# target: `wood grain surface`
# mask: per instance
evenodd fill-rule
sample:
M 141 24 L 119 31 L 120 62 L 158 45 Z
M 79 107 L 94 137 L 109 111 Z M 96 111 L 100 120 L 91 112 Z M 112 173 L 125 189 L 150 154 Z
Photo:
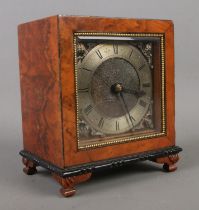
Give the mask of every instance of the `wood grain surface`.
M 89 162 L 108 159 L 171 146 L 175 144 L 175 131 L 174 122 L 175 118 L 174 101 L 174 40 L 173 25 L 172 21 L 166 20 L 152 20 L 132 19 L 72 16 L 56 16 L 24 24 L 19 26 L 19 48 L 22 107 L 23 130 L 24 140 L 24 149 L 60 167 L 68 167 Z M 78 150 L 77 143 L 77 125 L 75 88 L 74 53 L 73 38 L 74 32 L 104 32 L 127 33 L 163 33 L 165 37 L 165 55 L 166 77 L 166 125 L 167 135 L 162 137 L 106 146 L 98 148 L 85 150 Z
M 64 145 L 65 161 L 65 167 L 69 166 L 116 157 L 161 148 L 174 145 L 175 139 L 174 116 L 174 66 L 173 25 L 172 21 L 164 20 L 147 20 L 127 19 L 88 17 L 66 17 L 59 17 L 60 39 L 60 46 L 61 50 L 60 59 L 61 63 L 62 93 L 62 101 L 63 117 Z M 86 150 L 78 150 L 77 146 L 76 123 L 76 113 L 75 90 L 75 83 L 73 82 L 75 78 L 74 71 L 74 57 L 73 34 L 75 32 L 104 32 L 127 33 L 163 33 L 165 36 L 165 48 L 166 58 L 165 62 L 166 66 L 166 110 L 167 120 L 166 124 L 167 132 L 167 136 L 120 144 Z
M 18 29 L 19 39 L 19 51 L 20 69 L 22 113 L 23 131 L 24 149 L 31 152 L 36 155 L 57 165 L 63 168 L 63 147 L 61 113 L 61 97 L 59 60 L 58 37 L 58 20 L 56 16 L 49 18 L 20 25 Z

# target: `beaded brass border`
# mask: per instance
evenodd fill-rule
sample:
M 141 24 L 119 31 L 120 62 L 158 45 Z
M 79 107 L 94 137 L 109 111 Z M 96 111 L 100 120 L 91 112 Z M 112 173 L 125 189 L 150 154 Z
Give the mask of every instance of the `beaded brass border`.
M 135 141 L 145 139 L 158 137 L 167 135 L 166 134 L 166 113 L 165 106 L 166 100 L 165 93 L 166 89 L 165 78 L 165 38 L 163 33 L 120 33 L 88 32 L 75 32 L 73 42 L 74 46 L 75 74 L 75 84 L 76 104 L 76 116 L 77 116 L 76 120 L 77 124 L 76 123 L 77 133 L 77 143 L 78 149 L 86 149 L 99 147 L 106 146 L 114 144 L 123 143 L 131 141 Z M 76 42 L 76 37 L 79 36 L 108 36 L 113 37 L 117 36 L 124 37 L 158 37 L 160 38 L 161 58 L 161 83 L 162 81 L 161 88 L 161 100 L 162 122 L 162 131 L 158 133 L 156 133 L 145 135 L 142 134 L 138 136 L 133 137 L 123 138 L 122 137 L 114 140 L 110 140 L 107 142 L 97 143 L 91 144 L 93 143 L 84 146 L 80 146 L 79 136 L 78 119 L 78 102 L 77 81 L 77 69 Z M 110 139 L 113 137 L 109 137 L 105 139 Z

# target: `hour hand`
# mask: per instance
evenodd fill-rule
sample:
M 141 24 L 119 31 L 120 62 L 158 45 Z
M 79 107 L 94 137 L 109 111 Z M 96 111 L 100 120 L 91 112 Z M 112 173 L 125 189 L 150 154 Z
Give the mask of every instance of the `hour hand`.
M 133 94 L 138 97 L 141 97 L 145 95 L 147 93 L 145 91 L 141 90 L 137 90 L 125 88 L 123 86 L 123 90 L 121 90 L 125 93 Z

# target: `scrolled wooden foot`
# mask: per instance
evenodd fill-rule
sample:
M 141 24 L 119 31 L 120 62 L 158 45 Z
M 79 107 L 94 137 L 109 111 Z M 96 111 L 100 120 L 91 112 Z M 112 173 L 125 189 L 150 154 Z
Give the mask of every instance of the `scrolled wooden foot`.
M 76 185 L 82 182 L 84 182 L 91 178 L 91 173 L 87 173 L 87 174 L 65 178 L 63 178 L 55 174 L 53 174 L 53 176 L 56 180 L 57 181 L 59 182 L 62 187 L 60 190 L 60 192 L 64 197 L 68 197 L 73 196 L 76 192 L 75 187 L 74 189 L 75 185 Z
M 73 196 L 76 192 L 77 191 L 73 188 L 62 188 L 61 187 L 60 192 L 64 197 L 68 197 Z
M 172 172 L 176 170 L 177 168 L 178 167 L 174 164 L 179 160 L 179 158 L 178 154 L 173 154 L 175 155 L 170 155 L 166 157 L 157 158 L 153 161 L 157 163 L 163 164 L 163 169 L 168 172 Z
M 29 160 L 25 158 L 23 158 L 22 161 L 25 166 L 23 169 L 23 172 L 28 175 L 32 175 L 36 173 L 37 173 L 36 164 Z
M 168 172 L 172 172 L 176 170 L 177 168 L 178 167 L 174 164 L 172 165 L 168 165 L 166 162 L 165 164 L 164 162 L 163 169 Z

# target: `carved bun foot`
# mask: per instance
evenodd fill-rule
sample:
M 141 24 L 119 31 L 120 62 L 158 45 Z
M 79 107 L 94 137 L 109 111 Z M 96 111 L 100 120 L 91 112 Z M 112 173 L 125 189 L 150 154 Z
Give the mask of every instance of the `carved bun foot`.
M 175 155 L 170 155 L 166 157 L 163 157 L 155 159 L 154 162 L 158 163 L 163 164 L 163 169 L 168 172 L 172 172 L 176 170 L 177 168 L 178 167 L 174 164 L 179 160 L 179 158 L 178 154 L 173 154 Z
M 73 188 L 68 188 L 64 189 L 66 188 L 62 188 L 61 187 L 60 192 L 64 197 L 68 197 L 73 196 L 76 192 L 77 191 Z
M 175 164 L 171 165 L 169 165 L 165 163 L 163 166 L 163 169 L 168 172 L 172 172 L 176 170 L 177 168 L 177 166 Z
M 87 174 L 65 178 L 63 178 L 55 174 L 53 174 L 53 176 L 56 180 L 57 181 L 59 182 L 62 187 L 60 190 L 60 192 L 64 197 L 68 197 L 73 196 L 76 192 L 75 188 L 74 187 L 78 184 L 82 182 L 84 182 L 91 178 L 91 173 L 87 173 Z
M 36 168 L 24 167 L 23 170 L 24 173 L 28 175 L 35 175 L 33 174 L 37 173 L 37 169 Z
M 25 158 L 23 158 L 22 161 L 25 166 L 23 169 L 23 172 L 28 175 L 32 175 L 36 173 L 37 173 L 36 164 L 35 164 L 31 161 Z

